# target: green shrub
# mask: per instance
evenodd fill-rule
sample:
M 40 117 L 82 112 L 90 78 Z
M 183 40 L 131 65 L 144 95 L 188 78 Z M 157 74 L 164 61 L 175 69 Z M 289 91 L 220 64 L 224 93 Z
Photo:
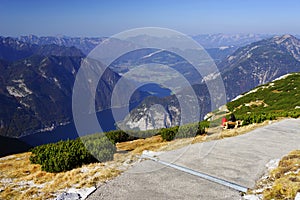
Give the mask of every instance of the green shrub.
M 187 124 L 189 125 L 184 125 L 180 126 L 176 135 L 175 138 L 185 138 L 194 137 L 197 133 L 198 129 L 198 125 L 196 124 Z
M 67 171 L 81 166 L 84 164 L 86 164 L 100 161 L 101 162 L 107 161 L 113 159 L 113 156 L 116 151 L 116 147 L 105 137 L 102 136 L 97 139 L 90 139 L 94 137 L 84 137 L 83 139 L 88 148 L 88 151 L 85 146 L 82 142 L 80 138 L 73 140 L 61 141 L 57 143 L 48 144 L 36 147 L 31 150 L 32 154 L 30 158 L 31 163 L 36 164 L 40 164 L 43 170 L 49 172 L 58 172 Z
M 158 135 L 160 130 L 148 130 L 144 131 L 134 130 L 125 130 L 127 131 L 119 130 L 113 130 L 115 131 L 111 131 L 104 133 L 107 138 L 113 143 L 116 144 L 116 143 L 130 141 L 135 140 L 141 138 L 147 138 L 151 137 L 155 135 Z
M 173 140 L 175 137 L 178 131 L 179 126 L 178 128 L 178 126 L 174 127 L 161 129 L 159 133 L 164 140 L 169 141 Z
M 123 142 L 133 140 L 137 138 L 134 137 L 129 135 L 125 132 L 122 130 L 113 130 L 115 131 L 111 131 L 104 133 L 107 138 L 113 143 L 115 144 L 119 142 Z
M 131 135 L 136 137 L 137 138 L 147 138 L 157 135 L 159 135 L 160 129 L 155 129 L 153 130 L 137 131 L 127 131 L 127 133 Z
M 82 140 L 84 143 L 87 149 L 98 161 L 103 162 L 110 160 L 113 160 L 113 156 L 116 151 L 116 148 L 108 138 L 104 137 L 100 137 L 92 140 L 88 138 L 82 138 Z
M 205 121 L 198 122 L 199 128 L 197 134 L 197 135 L 201 135 L 206 133 L 206 129 L 210 127 L 211 127 L 211 122 L 204 120 Z
M 276 112 L 272 113 L 255 113 L 247 114 L 239 115 L 241 114 L 236 114 L 237 119 L 243 121 L 243 125 L 247 125 L 257 123 L 261 123 L 267 120 L 274 120 L 279 118 L 280 117 L 295 117 L 300 116 L 296 113 L 284 112 Z
M 201 135 L 206 133 L 206 128 L 208 128 L 210 124 L 208 121 L 203 121 L 201 122 L 200 122 L 188 124 L 183 125 L 179 127 L 179 126 L 168 128 L 161 129 L 159 133 L 165 141 L 170 141 L 176 138 L 185 138 L 194 137 L 197 135 Z

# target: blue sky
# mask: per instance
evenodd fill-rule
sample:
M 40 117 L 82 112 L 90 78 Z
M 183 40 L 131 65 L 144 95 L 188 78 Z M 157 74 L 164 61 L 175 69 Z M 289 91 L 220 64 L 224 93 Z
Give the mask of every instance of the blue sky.
M 7 36 L 15 36 L 33 34 L 41 36 L 50 35 L 89 36 L 109 36 L 128 29 L 149 26 L 171 28 L 186 34 L 193 35 L 207 33 L 280 33 L 300 34 L 300 0 L 283 0 L 279 1 L 273 0 L 180 0 L 151 0 L 146 1 L 140 0 L 88 0 L 84 1 L 42 0 L 0 0 L 0 35 Z

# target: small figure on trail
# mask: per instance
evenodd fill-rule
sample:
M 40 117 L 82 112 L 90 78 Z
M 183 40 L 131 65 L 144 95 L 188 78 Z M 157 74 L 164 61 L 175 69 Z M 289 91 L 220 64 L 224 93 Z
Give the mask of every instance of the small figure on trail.
M 236 120 L 236 118 L 234 114 L 232 112 L 232 115 L 231 113 L 227 122 L 226 118 L 222 118 L 222 125 L 224 129 L 235 128 L 237 128 L 243 125 L 243 121 L 239 120 Z
M 229 121 L 234 122 L 236 122 L 236 119 L 234 114 L 232 114 L 234 113 L 230 114 Z
M 223 128 L 224 127 L 227 121 L 227 120 L 224 116 L 222 119 L 221 125 L 222 123 Z

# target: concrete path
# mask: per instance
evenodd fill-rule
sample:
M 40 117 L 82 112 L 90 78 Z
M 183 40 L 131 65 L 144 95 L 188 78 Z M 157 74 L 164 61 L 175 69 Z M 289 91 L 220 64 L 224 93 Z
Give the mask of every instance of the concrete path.
M 266 169 L 265 166 L 270 160 L 280 158 L 290 152 L 291 150 L 300 149 L 300 119 L 288 119 L 255 130 L 240 136 L 209 142 L 196 144 L 177 150 L 163 153 L 158 156 L 160 160 L 166 161 L 217 177 L 221 178 L 246 187 L 251 188 L 255 185 L 256 180 L 260 178 Z M 104 199 L 198 199 L 211 200 L 226 199 L 230 200 L 241 199 L 239 192 L 224 186 L 204 180 L 200 178 L 162 165 L 154 161 L 146 160 L 136 165 L 115 179 L 100 187 L 88 198 L 89 200 Z

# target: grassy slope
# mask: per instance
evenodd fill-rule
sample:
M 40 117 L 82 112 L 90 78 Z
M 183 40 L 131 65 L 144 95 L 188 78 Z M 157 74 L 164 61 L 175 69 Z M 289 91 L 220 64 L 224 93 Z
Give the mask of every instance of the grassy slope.
M 245 94 L 240 98 L 227 104 L 228 109 L 236 114 L 240 118 L 244 118 L 248 116 L 254 116 L 265 115 L 268 117 L 274 116 L 275 117 L 300 117 L 300 73 L 295 73 L 286 77 L 258 87 L 253 90 Z M 295 109 L 298 105 L 299 109 Z

